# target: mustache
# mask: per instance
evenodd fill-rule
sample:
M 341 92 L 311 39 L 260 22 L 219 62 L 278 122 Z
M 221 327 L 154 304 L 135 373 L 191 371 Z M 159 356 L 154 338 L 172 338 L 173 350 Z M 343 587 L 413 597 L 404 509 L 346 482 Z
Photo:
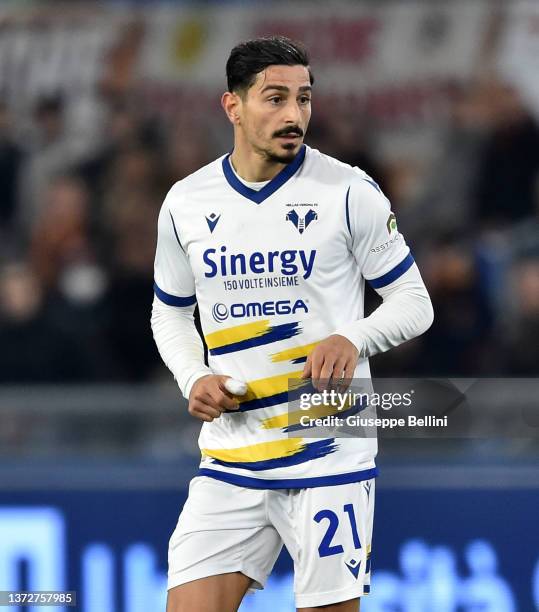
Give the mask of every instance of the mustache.
M 293 134 L 302 137 L 304 134 L 303 130 L 298 126 L 290 126 L 288 127 L 283 129 L 275 132 L 272 137 L 276 137 L 285 136 L 289 134 Z

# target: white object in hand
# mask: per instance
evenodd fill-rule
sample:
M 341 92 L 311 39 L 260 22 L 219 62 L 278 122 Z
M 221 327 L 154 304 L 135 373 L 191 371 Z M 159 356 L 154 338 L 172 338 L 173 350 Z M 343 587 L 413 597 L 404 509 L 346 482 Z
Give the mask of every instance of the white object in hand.
M 247 384 L 241 381 L 236 380 L 231 378 L 229 378 L 225 381 L 224 385 L 227 391 L 234 395 L 241 396 L 245 395 L 247 391 Z

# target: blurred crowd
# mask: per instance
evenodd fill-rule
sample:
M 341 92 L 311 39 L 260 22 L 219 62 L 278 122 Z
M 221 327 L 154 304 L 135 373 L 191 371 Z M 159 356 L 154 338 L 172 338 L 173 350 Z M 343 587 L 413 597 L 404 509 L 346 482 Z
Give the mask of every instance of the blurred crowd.
M 149 323 L 152 298 L 153 264 L 158 210 L 170 185 L 231 148 L 231 131 L 219 114 L 218 100 L 209 108 L 196 108 L 196 100 L 178 97 L 166 114 L 157 113 L 151 103 L 128 88 L 105 82 L 99 96 L 99 112 L 82 140 L 69 121 L 71 101 L 61 94 L 40 97 L 24 119 L 0 100 L 0 345 L 0 381 L 7 383 L 123 381 L 143 382 L 166 376 L 152 339 Z M 344 100 L 328 111 L 314 105 L 312 126 L 305 142 L 345 161 L 363 168 L 378 181 L 389 199 L 419 265 L 434 303 L 435 321 L 428 334 L 372 361 L 377 375 L 537 375 L 539 356 L 539 128 L 514 89 L 492 78 L 454 89 L 447 118 L 436 139 L 436 147 L 428 161 L 383 158 L 372 145 L 374 127 Z M 369 294 L 370 309 L 376 307 L 375 293 Z

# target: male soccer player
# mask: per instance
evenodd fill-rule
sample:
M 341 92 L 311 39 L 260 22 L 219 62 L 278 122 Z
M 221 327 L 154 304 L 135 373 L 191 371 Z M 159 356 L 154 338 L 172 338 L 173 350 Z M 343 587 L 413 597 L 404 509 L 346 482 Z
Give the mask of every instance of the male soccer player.
M 369 592 L 371 539 L 373 519 L 376 439 L 305 439 L 287 435 L 295 416 L 287 413 L 288 380 L 369 378 L 368 357 L 417 336 L 430 326 L 433 316 L 429 296 L 384 195 L 369 175 L 303 144 L 311 113 L 312 76 L 306 51 L 297 43 L 282 37 L 246 41 L 232 49 L 227 65 L 228 90 L 222 97 L 222 106 L 234 130 L 234 150 L 175 184 L 167 195 L 159 217 L 152 328 L 159 351 L 189 402 L 189 414 L 204 421 L 199 440 L 202 456 L 199 475 L 190 482 L 189 495 L 169 544 L 168 612 L 230 612 L 237 609 L 248 589 L 262 588 L 284 542 L 294 561 L 296 605 L 300 610 L 358 611 L 360 596 Z M 384 302 L 369 317 L 363 318 L 364 279 L 378 291 Z M 202 344 L 192 320 L 195 302 L 199 305 L 202 327 L 209 353 L 209 366 L 204 365 Z M 235 397 L 224 385 L 229 378 L 247 383 L 247 393 Z

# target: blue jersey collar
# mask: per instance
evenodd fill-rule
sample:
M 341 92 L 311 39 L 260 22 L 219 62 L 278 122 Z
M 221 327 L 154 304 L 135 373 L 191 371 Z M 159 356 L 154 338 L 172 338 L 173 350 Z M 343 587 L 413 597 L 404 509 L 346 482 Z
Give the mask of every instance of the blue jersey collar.
M 238 179 L 232 168 L 229 160 L 230 153 L 224 158 L 222 164 L 224 175 L 227 181 L 233 189 L 245 197 L 258 204 L 261 203 L 275 192 L 293 176 L 301 166 L 304 160 L 307 146 L 303 144 L 293 161 L 287 165 L 270 181 L 259 191 L 254 190 L 248 187 Z

